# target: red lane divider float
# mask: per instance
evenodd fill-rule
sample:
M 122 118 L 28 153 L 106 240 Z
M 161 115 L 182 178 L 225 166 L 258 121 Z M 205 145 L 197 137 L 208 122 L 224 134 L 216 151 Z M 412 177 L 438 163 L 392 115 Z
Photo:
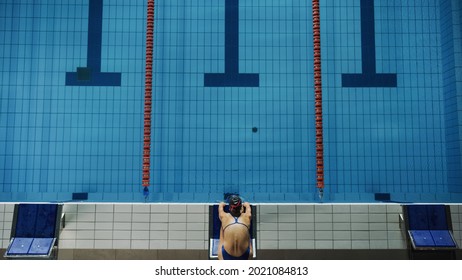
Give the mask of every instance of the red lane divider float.
M 322 106 L 322 83 L 321 60 L 321 47 L 320 24 L 320 17 L 319 0 L 312 0 L 313 28 L 313 38 L 314 60 L 314 78 L 315 100 L 315 118 L 316 140 L 316 176 L 318 192 L 320 199 L 323 199 L 324 185 L 324 163 L 323 140 L 323 129 Z
M 151 124 L 152 102 L 152 77 L 154 37 L 154 14 L 155 0 L 148 0 L 147 9 L 147 19 L 146 42 L 145 88 L 144 115 L 143 153 L 142 170 L 142 186 L 147 188 L 150 184 L 150 158 L 151 136 Z

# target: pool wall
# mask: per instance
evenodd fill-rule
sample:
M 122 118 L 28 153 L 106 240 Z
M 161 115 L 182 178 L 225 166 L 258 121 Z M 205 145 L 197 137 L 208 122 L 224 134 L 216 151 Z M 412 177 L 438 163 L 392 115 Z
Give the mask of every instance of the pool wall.
M 66 219 L 65 229 L 60 233 L 60 259 L 127 259 L 131 258 L 170 259 L 207 259 L 208 241 L 208 204 L 71 204 L 64 204 Z M 260 257 L 264 259 L 283 259 L 358 258 L 407 259 L 406 244 L 399 226 L 399 214 L 403 212 L 399 204 L 260 204 L 257 208 L 257 244 Z M 0 207 L 0 232 L 1 248 L 8 248 L 14 204 L 2 203 Z M 462 245 L 462 204 L 450 204 L 455 240 Z

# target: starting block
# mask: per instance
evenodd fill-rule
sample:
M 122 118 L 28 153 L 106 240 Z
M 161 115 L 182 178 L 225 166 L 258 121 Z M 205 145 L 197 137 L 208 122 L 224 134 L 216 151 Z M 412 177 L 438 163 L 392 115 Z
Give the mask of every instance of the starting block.
M 15 206 L 10 241 L 9 245 L 4 255 L 5 258 L 14 259 L 29 259 L 33 258 L 46 259 L 57 259 L 58 238 L 61 227 L 62 213 L 62 205 L 54 204 L 17 204 Z

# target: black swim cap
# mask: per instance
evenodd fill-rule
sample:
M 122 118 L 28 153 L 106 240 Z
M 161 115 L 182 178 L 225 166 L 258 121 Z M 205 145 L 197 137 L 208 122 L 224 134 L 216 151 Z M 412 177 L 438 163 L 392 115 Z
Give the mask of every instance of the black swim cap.
M 231 212 L 241 211 L 240 210 L 240 209 L 242 205 L 242 201 L 240 197 L 236 195 L 231 195 L 229 198 L 229 207 Z

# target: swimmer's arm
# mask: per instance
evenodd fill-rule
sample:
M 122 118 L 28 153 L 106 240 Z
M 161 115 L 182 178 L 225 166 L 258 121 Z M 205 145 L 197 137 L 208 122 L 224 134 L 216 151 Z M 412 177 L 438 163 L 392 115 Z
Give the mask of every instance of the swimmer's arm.
M 224 208 L 226 204 L 223 202 L 222 202 L 219 204 L 218 211 L 220 222 L 223 219 L 226 213 L 225 214 Z
M 252 216 L 251 210 L 251 207 L 249 203 L 248 202 L 244 202 L 246 203 L 243 203 L 243 205 L 245 208 L 245 215 L 249 217 L 250 220 Z

